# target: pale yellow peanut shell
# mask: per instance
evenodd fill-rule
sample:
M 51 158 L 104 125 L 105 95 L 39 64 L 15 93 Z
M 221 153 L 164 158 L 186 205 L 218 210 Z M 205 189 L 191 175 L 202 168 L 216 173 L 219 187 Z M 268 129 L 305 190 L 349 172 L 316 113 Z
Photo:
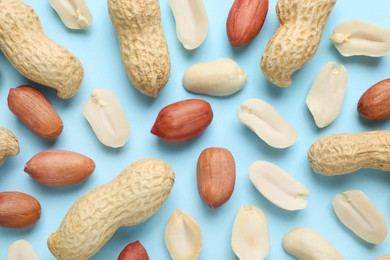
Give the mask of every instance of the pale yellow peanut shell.
M 263 54 L 260 65 L 263 72 L 267 79 L 273 84 L 280 87 L 289 87 L 292 83 L 292 75 L 310 60 L 313 56 L 318 48 L 327 19 L 336 1 L 337 0 L 279 0 L 277 4 L 276 9 L 280 24 L 280 26 L 275 33 L 269 42 Z
M 17 71 L 30 80 L 35 82 L 55 89 L 59 97 L 65 99 L 70 98 L 76 94 L 82 83 L 84 76 L 84 70 L 79 60 L 65 48 L 51 40 L 45 35 L 39 18 L 35 11 L 29 6 L 18 0 L 2 0 L 0 3 L 0 48 L 7 58 Z
M 120 46 L 122 63 L 133 86 L 142 93 L 155 98 L 168 82 L 170 72 L 170 61 L 167 43 L 162 27 L 159 0 L 108 0 L 108 8 L 111 19 L 116 31 Z
M 308 152 L 308 158 L 310 165 L 315 172 L 324 175 L 330 176 L 351 173 L 362 168 L 370 168 L 385 171 L 390 171 L 390 130 L 385 130 L 383 131 L 374 131 L 364 132 L 357 134 L 334 134 L 321 138 L 311 145 Z
M 0 166 L 2 165 L 8 156 L 13 156 L 17 155 L 20 151 L 18 140 L 16 136 L 9 130 L 3 127 L 0 127 Z
M 57 231 L 50 236 L 48 240 L 48 246 L 53 255 L 58 259 L 75 260 L 79 260 L 88 259 L 98 252 L 114 234 L 119 227 L 124 226 L 131 226 L 139 224 L 145 221 L 153 215 L 160 208 L 167 198 L 174 183 L 174 174 L 170 166 L 162 160 L 156 159 L 143 159 L 132 164 L 122 171 L 114 180 L 87 193 L 78 200 L 71 208 L 66 215 Z

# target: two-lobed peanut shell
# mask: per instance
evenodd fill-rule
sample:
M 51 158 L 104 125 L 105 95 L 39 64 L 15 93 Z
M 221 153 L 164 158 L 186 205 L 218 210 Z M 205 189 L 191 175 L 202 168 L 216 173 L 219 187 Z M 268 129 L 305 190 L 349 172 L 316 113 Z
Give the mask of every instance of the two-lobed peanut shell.
M 9 61 L 17 71 L 30 80 L 56 90 L 59 98 L 66 99 L 73 97 L 79 90 L 84 78 L 84 70 L 82 65 L 78 59 L 68 50 L 46 36 L 39 18 L 37 14 L 33 8 L 19 0 L 7 0 L 5 1 L 0 1 L 0 49 Z
M 91 175 L 95 168 L 95 164 L 93 160 L 81 154 L 69 151 L 61 150 L 48 150 L 37 154 L 30 159 L 26 164 L 24 170 L 27 173 L 36 181 L 41 184 L 47 186 L 67 186 L 76 184 L 82 182 Z
M 139 240 L 130 243 L 126 246 L 125 246 L 121 252 L 118 257 L 118 260 L 149 260 L 149 258 L 148 254 L 146 250 L 143 246 Z
M 156 97 L 168 82 L 170 74 L 170 58 L 166 38 L 162 26 L 160 6 L 160 1 L 156 0 L 108 0 L 108 8 L 110 17 L 115 29 L 120 46 L 121 57 L 123 65 L 130 81 L 137 90 L 146 95 L 152 97 Z
M 218 207 L 225 203 L 231 196 L 234 190 L 236 174 L 235 161 L 233 156 L 230 151 L 224 148 L 208 148 L 203 150 L 198 159 L 197 166 L 197 185 L 199 194 L 204 201 L 212 208 Z

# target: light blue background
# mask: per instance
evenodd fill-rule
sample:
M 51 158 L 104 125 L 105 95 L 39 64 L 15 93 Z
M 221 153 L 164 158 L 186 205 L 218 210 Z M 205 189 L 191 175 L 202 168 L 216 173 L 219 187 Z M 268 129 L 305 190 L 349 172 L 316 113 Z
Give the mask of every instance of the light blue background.
M 203 237 L 203 247 L 199 259 L 236 259 L 230 245 L 232 223 L 240 206 L 252 204 L 261 208 L 267 217 L 271 247 L 268 259 L 293 259 L 282 249 L 281 240 L 287 231 L 300 225 L 315 229 L 334 245 L 348 259 L 372 259 L 390 252 L 390 237 L 379 245 L 370 245 L 358 238 L 338 221 L 332 209 L 332 200 L 335 194 L 351 189 L 359 189 L 364 191 L 386 218 L 390 220 L 390 174 L 371 170 L 362 170 L 354 174 L 338 177 L 325 177 L 314 174 L 307 162 L 307 148 L 318 138 L 332 133 L 365 131 L 390 128 L 389 120 L 373 123 L 361 119 L 356 111 L 357 101 L 365 89 L 390 75 L 390 57 L 378 58 L 355 57 L 343 58 L 335 49 L 328 39 L 337 23 L 353 19 L 366 20 L 390 29 L 389 11 L 390 3 L 386 0 L 338 0 L 325 28 L 320 46 L 315 56 L 293 77 L 294 83 L 290 88 L 280 89 L 268 83 L 259 68 L 260 57 L 268 41 L 278 26 L 275 10 L 276 0 L 271 0 L 268 15 L 262 31 L 254 41 L 242 48 L 231 48 L 226 35 L 225 22 L 233 0 L 205 0 L 204 4 L 209 18 L 209 32 L 206 40 L 200 48 L 194 51 L 185 51 L 176 37 L 174 20 L 167 0 L 161 0 L 163 25 L 168 43 L 172 65 L 170 80 L 158 98 L 154 100 L 143 96 L 130 85 L 121 63 L 118 42 L 108 14 L 106 1 L 87 1 L 94 18 L 91 28 L 85 32 L 67 30 L 47 1 L 24 0 L 37 11 L 47 35 L 73 52 L 81 61 L 85 69 L 85 78 L 81 89 L 72 100 L 59 100 L 53 91 L 30 82 L 15 71 L 4 56 L 0 53 L 0 125 L 10 129 L 19 137 L 21 152 L 17 157 L 9 158 L 0 169 L 0 191 L 16 190 L 30 194 L 40 201 L 42 208 L 42 217 L 36 225 L 27 229 L 14 229 L 0 228 L 0 259 L 5 259 L 9 245 L 18 238 L 30 241 L 42 259 L 53 259 L 46 245 L 47 237 L 56 230 L 65 214 L 74 202 L 86 192 L 112 179 L 127 166 L 136 160 L 149 157 L 158 157 L 168 162 L 175 170 L 176 180 L 169 198 L 160 210 L 145 223 L 137 226 L 120 228 L 115 235 L 93 259 L 115 259 L 125 245 L 139 239 L 147 250 L 151 259 L 170 259 L 164 240 L 165 225 L 172 211 L 177 208 L 191 214 L 201 226 Z M 92 158 L 97 164 L 96 170 L 86 182 L 75 186 L 63 188 L 50 188 L 39 185 L 23 171 L 24 163 L 37 153 L 47 149 L 64 149 L 79 152 Z M 173 145 L 162 142 L 149 131 L 160 109 L 173 102 L 189 98 L 201 98 L 210 102 L 214 112 L 214 119 L 211 125 L 200 137 L 186 143 Z M 219 98 L 197 95 L 186 92 L 181 83 L 182 76 L 187 67 L 194 63 L 212 60 L 222 57 L 229 57 L 237 61 L 250 76 L 243 90 L 231 97 Z M 196 166 L 198 155 L 206 147 L 226 147 L 235 156 L 237 173 L 235 189 L 231 199 L 220 208 L 210 209 L 198 196 L 196 181 Z M 82 107 L 93 88 L 109 88 L 117 95 L 127 115 L 131 130 L 131 135 L 125 147 L 116 150 L 105 147 L 97 139 L 82 114 Z M 64 131 L 57 140 L 51 141 L 44 140 L 35 135 L 10 112 L 7 106 L 8 89 L 21 84 L 31 84 L 43 91 L 63 119 Z M 258 193 L 249 181 L 247 170 L 250 164 L 258 160 L 265 160 L 276 164 L 307 186 L 311 194 L 308 208 L 298 212 L 290 212 L 277 208 Z M 330 60 L 345 65 L 350 75 L 342 111 L 336 121 L 323 130 L 317 129 L 305 103 L 306 96 L 318 71 Z M 241 103 L 248 98 L 260 98 L 270 103 L 297 129 L 299 137 L 296 143 L 288 149 L 280 150 L 269 147 L 253 133 L 238 121 L 235 114 Z

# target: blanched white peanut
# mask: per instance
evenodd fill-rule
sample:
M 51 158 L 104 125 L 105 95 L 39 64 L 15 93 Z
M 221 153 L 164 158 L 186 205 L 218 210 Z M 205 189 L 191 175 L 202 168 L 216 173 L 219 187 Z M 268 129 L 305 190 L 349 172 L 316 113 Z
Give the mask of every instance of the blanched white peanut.
M 184 49 L 192 50 L 198 48 L 204 41 L 207 35 L 208 31 L 208 19 L 206 11 L 203 4 L 202 0 L 170 0 L 170 5 L 176 24 L 176 33 L 179 40 L 183 45 Z
M 348 76 L 345 67 L 341 65 L 339 67 L 335 62 L 330 62 L 321 69 L 306 99 L 306 103 L 310 111 L 314 118 L 317 127 L 321 128 L 325 127 L 334 121 L 340 113 L 344 99 Z
M 258 161 L 249 166 L 249 177 L 252 183 L 260 193 L 272 203 L 281 208 L 288 210 L 297 210 L 304 209 L 308 203 L 305 198 L 309 196 L 307 188 L 302 184 L 287 174 L 284 170 L 273 164 L 265 161 Z
M 334 210 L 337 216 L 342 223 L 359 237 L 370 243 L 377 244 L 382 242 L 387 237 L 387 224 L 385 219 L 369 199 L 362 191 L 356 190 L 350 190 L 336 195 L 334 198 L 333 203 Z
M 242 89 L 247 80 L 248 76 L 240 67 L 236 62 L 228 58 L 223 58 L 212 61 L 194 64 L 187 69 L 183 77 L 183 85 L 188 91 L 201 94 L 205 94 L 213 96 L 225 96 L 233 94 Z
M 344 259 L 343 255 L 338 252 L 328 241 L 315 231 L 308 228 L 302 228 L 296 228 L 289 231 L 283 238 L 282 244 L 284 249 L 290 254 L 296 257 L 300 260 L 342 260 Z
M 84 106 L 83 111 L 84 116 L 88 121 L 100 142 L 107 146 L 115 148 L 123 146 L 127 142 L 129 134 L 129 128 L 127 118 L 116 96 L 112 91 L 104 89 L 93 89 Z
M 294 144 L 297 138 L 297 133 L 293 126 L 288 123 L 271 105 L 259 99 L 249 99 L 240 105 L 241 110 L 237 111 L 237 115 L 240 121 L 249 128 L 253 131 L 265 142 L 269 145 L 276 148 L 285 148 L 290 146 Z
M 165 233 L 165 242 L 169 252 L 171 256 L 174 260 L 188 260 L 197 259 L 200 254 L 201 249 L 202 245 L 202 237 L 200 228 L 198 224 L 193 217 L 189 214 L 185 214 L 180 210 L 176 208 L 171 215 L 166 226 Z
M 232 234 L 231 245 L 234 252 L 239 259 L 244 260 L 249 260 L 254 259 L 258 260 L 265 259 L 269 254 L 270 247 L 268 235 L 268 226 L 265 215 L 263 213 L 259 208 L 255 206 L 250 205 L 248 206 L 241 206 L 236 217 L 233 225 Z
M 71 29 L 88 29 L 92 22 L 92 16 L 90 11 L 87 5 L 84 0 L 49 0 L 52 7 L 58 14 L 65 25 L 67 27 Z
M 347 57 L 357 55 L 361 55 L 374 57 L 378 57 L 386 55 L 390 53 L 390 30 L 384 29 L 376 25 L 364 21 L 352 20 L 340 24 L 336 26 L 330 39 L 334 44 L 340 54 Z
M 40 259 L 29 242 L 25 240 L 18 240 L 14 242 L 13 242 L 9 248 L 7 258 L 7 260 L 38 260 Z
M 386 255 L 376 258 L 378 259 L 375 260 L 390 260 L 390 254 Z

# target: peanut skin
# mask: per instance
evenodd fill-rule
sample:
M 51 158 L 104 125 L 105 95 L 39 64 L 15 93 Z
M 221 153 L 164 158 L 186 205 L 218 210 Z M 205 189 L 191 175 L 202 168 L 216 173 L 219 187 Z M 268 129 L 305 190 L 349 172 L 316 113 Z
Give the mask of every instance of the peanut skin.
M 11 88 L 8 97 L 8 106 L 11 112 L 15 114 L 30 130 L 39 136 L 46 139 L 50 139 L 58 137 L 61 133 L 63 129 L 63 123 L 60 117 L 47 98 L 39 90 L 27 85 L 23 85 L 16 88 Z
M 33 197 L 24 193 L 13 191 L 8 192 L 0 192 L 0 227 L 17 228 L 25 228 L 29 227 L 33 225 L 39 220 L 41 213 L 41 207 L 39 202 Z
M 58 96 L 63 99 L 70 98 L 76 94 L 80 87 L 84 77 L 84 70 L 79 60 L 65 48 L 51 40 L 45 35 L 39 18 L 35 11 L 29 6 L 18 0 L 2 0 L 0 3 L 0 48 L 7 58 L 17 71 L 27 78 L 37 83 L 56 89 Z
M 360 98 L 357 107 L 358 113 L 359 111 L 360 116 L 369 120 L 380 120 L 385 119 L 390 117 L 390 79 L 385 79 L 375 84 L 364 92 L 364 93 Z
M 312 58 L 316 51 L 319 45 L 324 27 L 328 17 L 336 1 L 337 0 L 278 0 L 276 11 L 280 22 L 280 26 L 269 42 L 263 54 L 261 61 L 261 69 L 268 80 L 273 84 L 280 87 L 289 87 L 292 83 L 291 76 Z
M 161 20 L 159 0 L 108 0 L 108 6 L 109 14 L 116 31 L 120 46 L 122 63 L 133 86 L 142 93 L 155 98 L 168 82 L 170 72 L 170 61 L 167 43 L 163 30 Z
M 311 168 L 317 173 L 328 176 L 339 175 L 351 173 L 362 168 L 368 168 L 386 171 L 390 171 L 390 130 L 386 130 L 384 131 L 374 131 L 364 132 L 357 134 L 334 134 L 321 138 L 311 145 L 308 152 L 308 158 Z

